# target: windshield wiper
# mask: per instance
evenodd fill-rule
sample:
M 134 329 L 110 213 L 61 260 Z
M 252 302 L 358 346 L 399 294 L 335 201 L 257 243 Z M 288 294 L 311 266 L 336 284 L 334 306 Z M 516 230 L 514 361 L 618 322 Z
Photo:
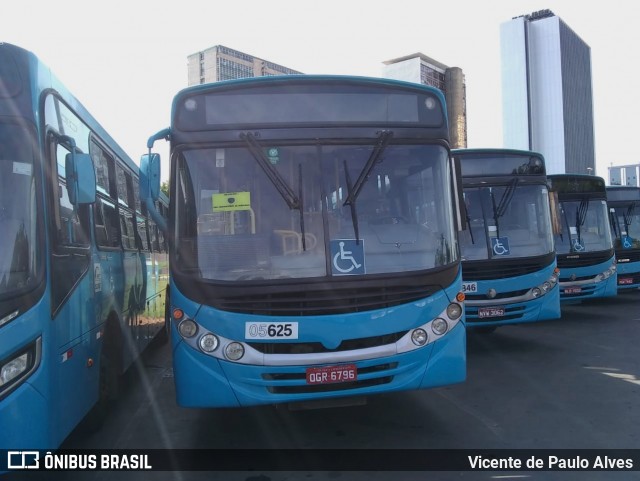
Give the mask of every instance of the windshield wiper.
M 632 219 L 634 214 L 635 209 L 635 205 L 633 202 L 628 208 L 626 212 L 623 212 L 623 217 L 625 225 L 625 230 L 627 233 L 628 236 L 629 234 L 629 229 L 632 223 Z
M 264 153 L 262 148 L 255 138 L 253 134 L 249 133 L 241 133 L 240 138 L 246 145 L 248 149 L 256 161 L 258 163 L 291 210 L 300 210 L 302 214 L 300 199 L 299 198 L 278 172 L 272 165 Z
M 581 243 L 581 226 L 585 224 L 586 219 L 586 215 L 588 211 L 589 205 L 589 200 L 587 197 L 583 197 L 577 210 L 576 211 L 576 230 L 578 243 L 582 244 Z
M 304 219 L 303 191 L 303 172 L 302 165 L 300 162 L 299 166 L 298 193 L 298 207 L 300 219 L 300 226 L 302 247 L 303 251 L 306 251 L 306 237 Z
M 356 206 L 354 197 L 354 201 L 349 203 L 351 213 L 351 217 L 356 241 L 356 244 L 359 245 L 359 226 L 357 216 Z M 353 188 L 350 177 L 348 169 L 346 160 L 343 161 L 344 165 L 345 177 L 347 188 L 347 195 L 349 199 L 353 192 Z
M 515 193 L 516 188 L 519 182 L 519 178 L 514 178 L 506 188 L 497 206 L 496 207 L 495 197 L 492 189 L 491 193 L 492 207 L 493 207 L 494 219 L 496 230 L 496 236 L 500 238 L 499 227 L 499 218 L 503 216 L 506 212 L 506 210 L 513 197 Z
M 346 200 L 344 201 L 343 206 L 354 204 L 364 184 L 368 179 L 373 168 L 389 142 L 393 136 L 393 132 L 385 130 L 379 133 L 377 142 L 370 156 L 362 170 L 352 189 L 350 189 Z M 346 162 L 345 164 L 345 172 L 346 170 Z

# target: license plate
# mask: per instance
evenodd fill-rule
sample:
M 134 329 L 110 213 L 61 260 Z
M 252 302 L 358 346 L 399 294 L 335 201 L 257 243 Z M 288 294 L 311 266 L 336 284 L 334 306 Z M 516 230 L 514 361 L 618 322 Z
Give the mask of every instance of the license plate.
M 504 316 L 505 312 L 504 307 L 482 307 L 478 309 L 478 314 L 479 318 L 484 318 L 497 317 Z
M 633 284 L 633 278 L 618 278 L 618 284 L 621 285 L 629 285 Z
M 564 289 L 564 294 L 574 294 L 581 293 L 582 290 L 581 287 L 568 287 Z
M 357 381 L 357 368 L 355 364 L 347 364 L 345 365 L 339 365 L 307 368 L 306 373 L 306 384 L 327 384 Z

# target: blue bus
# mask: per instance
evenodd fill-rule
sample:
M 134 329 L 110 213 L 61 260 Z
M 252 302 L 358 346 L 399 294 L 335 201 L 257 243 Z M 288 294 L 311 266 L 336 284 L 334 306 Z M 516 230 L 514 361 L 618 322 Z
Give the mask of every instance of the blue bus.
M 561 229 L 555 236 L 555 245 L 558 266 L 560 270 L 560 289 L 561 303 L 573 303 L 592 298 L 617 296 L 617 276 L 615 255 L 608 215 L 607 196 L 604 179 L 593 175 L 575 174 L 556 174 L 548 176 L 554 200 L 554 208 L 558 209 Z
M 192 407 L 213 407 L 300 403 L 296 408 L 366 401 L 366 394 L 434 387 L 464 381 L 466 374 L 465 332 L 457 235 L 461 186 L 450 156 L 444 98 L 438 90 L 407 83 L 379 79 L 312 75 L 245 79 L 191 87 L 178 93 L 173 102 L 170 128 L 154 135 L 148 140 L 149 153 L 141 159 L 141 192 L 151 208 L 159 183 L 159 156 L 150 152 L 156 139 L 169 139 L 171 156 L 169 221 L 171 332 L 174 372 L 178 405 Z
M 544 158 L 536 152 L 505 149 L 459 149 L 451 153 L 461 164 L 467 220 L 467 228 L 460 237 L 463 277 L 463 289 L 465 296 L 467 327 L 490 331 L 501 325 L 555 319 L 560 318 L 560 302 L 556 261 L 553 239 L 553 228 Z
M 138 196 L 138 167 L 81 104 L 32 53 L 4 42 L 0 47 L 0 232 L 0 362 L 0 449 L 55 449 L 88 413 L 93 423 L 103 418 L 107 404 L 117 395 L 119 376 L 156 334 L 164 332 L 165 302 L 168 280 L 168 255 L 163 236 Z M 155 206 L 166 215 L 167 197 L 160 197 Z
M 613 236 L 617 263 L 617 278 L 618 292 L 627 290 L 640 288 L 640 187 L 630 186 L 607 186 L 607 201 L 609 209 L 609 218 Z

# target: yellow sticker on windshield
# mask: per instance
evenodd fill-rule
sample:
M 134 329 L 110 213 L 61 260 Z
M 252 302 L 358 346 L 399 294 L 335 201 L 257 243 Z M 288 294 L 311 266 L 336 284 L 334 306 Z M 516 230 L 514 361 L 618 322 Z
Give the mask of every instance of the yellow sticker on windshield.
M 212 206 L 213 212 L 251 210 L 250 192 L 246 191 L 247 192 L 237 192 L 213 194 L 212 199 Z

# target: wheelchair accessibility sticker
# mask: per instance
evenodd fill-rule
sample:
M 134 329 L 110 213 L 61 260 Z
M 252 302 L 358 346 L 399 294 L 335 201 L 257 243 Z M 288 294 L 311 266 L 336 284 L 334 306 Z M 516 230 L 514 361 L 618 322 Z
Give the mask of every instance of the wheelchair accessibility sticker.
M 627 235 L 623 235 L 621 239 L 621 243 L 623 248 L 626 249 L 631 249 L 633 246 L 633 241 L 631 237 Z
M 510 255 L 510 250 L 508 237 L 491 237 L 491 241 L 493 253 L 498 256 L 506 255 Z
M 361 239 L 357 244 L 355 239 L 339 239 L 330 241 L 330 246 L 332 261 L 332 275 L 351 275 L 366 274 L 365 268 L 364 249 L 363 245 L 364 241 Z

